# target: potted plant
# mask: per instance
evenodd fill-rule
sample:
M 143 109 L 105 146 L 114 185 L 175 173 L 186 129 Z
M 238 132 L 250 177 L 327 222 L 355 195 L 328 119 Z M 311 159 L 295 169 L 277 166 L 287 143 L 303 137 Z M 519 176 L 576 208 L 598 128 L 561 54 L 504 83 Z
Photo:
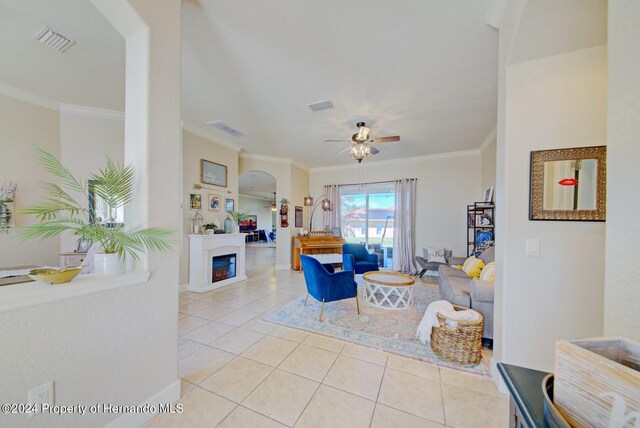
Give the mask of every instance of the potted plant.
M 35 215 L 40 222 L 34 225 L 22 227 L 20 233 L 22 239 L 43 239 L 55 237 L 64 232 L 71 232 L 83 241 L 98 244 L 104 253 L 94 255 L 94 272 L 104 274 L 121 273 L 124 269 L 124 257 L 128 256 L 135 260 L 139 259 L 139 253 L 147 251 L 169 251 L 173 246 L 172 231 L 158 228 L 127 227 L 123 224 L 111 222 L 101 224 L 98 219 L 90 220 L 89 206 L 96 202 L 89 200 L 89 181 L 79 180 L 50 153 L 43 149 L 36 148 L 37 159 L 45 170 L 58 178 L 60 184 L 49 182 L 41 184 L 48 195 L 44 201 L 21 210 L 21 214 Z M 99 197 L 107 205 L 107 212 L 111 213 L 127 204 L 133 199 L 134 169 L 130 166 L 122 166 L 108 159 L 106 167 L 90 177 L 96 198 Z M 84 199 L 80 203 L 73 195 L 84 195 Z
M 231 216 L 235 223 L 235 232 L 238 233 L 239 231 L 239 223 L 248 217 L 245 213 L 233 211 L 227 211 L 230 216 Z
M 203 228 L 205 232 L 205 234 L 213 234 L 215 230 L 218 227 L 213 223 L 203 224 Z

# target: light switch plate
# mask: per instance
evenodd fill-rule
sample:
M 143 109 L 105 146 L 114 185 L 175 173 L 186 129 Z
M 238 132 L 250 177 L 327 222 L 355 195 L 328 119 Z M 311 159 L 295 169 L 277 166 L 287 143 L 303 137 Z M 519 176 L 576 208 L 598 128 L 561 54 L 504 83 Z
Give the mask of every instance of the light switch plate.
M 526 239 L 526 256 L 539 256 L 540 254 L 540 240 L 538 239 Z
M 42 405 L 47 404 L 51 406 L 54 404 L 54 383 L 55 382 L 51 381 L 36 387 L 28 391 L 28 403 L 32 405 L 36 405 L 40 413 L 42 410 Z M 33 413 L 29 413 L 29 417 L 33 416 L 37 413 L 31 412 Z

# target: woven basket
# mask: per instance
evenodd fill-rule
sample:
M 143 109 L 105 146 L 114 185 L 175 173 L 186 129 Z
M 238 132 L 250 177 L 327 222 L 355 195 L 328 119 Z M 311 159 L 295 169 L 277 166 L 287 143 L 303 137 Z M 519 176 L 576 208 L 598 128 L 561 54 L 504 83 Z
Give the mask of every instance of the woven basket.
M 439 327 L 433 327 L 431 335 L 431 346 L 434 353 L 441 359 L 456 365 L 463 366 L 474 366 L 479 364 L 482 358 L 482 346 L 483 318 L 480 313 L 478 319 L 471 321 L 465 321 L 451 320 L 457 322 L 457 327 L 450 327 L 446 325 L 446 320 L 451 319 L 437 312 Z M 454 305 L 455 310 L 459 311 L 468 309 L 460 306 Z

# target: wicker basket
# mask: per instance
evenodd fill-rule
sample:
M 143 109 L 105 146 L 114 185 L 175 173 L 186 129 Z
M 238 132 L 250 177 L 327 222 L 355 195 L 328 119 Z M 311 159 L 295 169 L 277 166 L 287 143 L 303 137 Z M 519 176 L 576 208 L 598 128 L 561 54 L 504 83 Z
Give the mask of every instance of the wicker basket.
M 434 353 L 441 359 L 456 365 L 465 366 L 474 366 L 479 364 L 482 358 L 482 345 L 483 319 L 482 315 L 478 312 L 479 318 L 472 321 L 467 321 L 451 320 L 457 322 L 457 327 L 450 327 L 446 325 L 446 320 L 449 318 L 437 312 L 439 327 L 433 327 L 431 335 L 431 346 Z M 460 306 L 454 305 L 455 310 L 459 311 L 469 309 Z

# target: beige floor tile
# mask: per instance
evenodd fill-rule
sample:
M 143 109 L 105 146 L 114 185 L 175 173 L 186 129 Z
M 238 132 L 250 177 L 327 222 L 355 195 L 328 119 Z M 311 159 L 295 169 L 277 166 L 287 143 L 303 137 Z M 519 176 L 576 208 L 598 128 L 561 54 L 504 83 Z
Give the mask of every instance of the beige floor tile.
M 226 299 L 220 303 L 237 309 L 241 308 L 258 300 L 258 299 L 250 297 L 246 295 L 228 295 Z
M 263 313 L 273 308 L 281 305 L 281 302 L 269 300 L 258 299 L 258 300 L 248 305 L 242 307 L 242 309 L 248 310 L 259 313 Z
M 377 402 L 371 426 L 371 428 L 444 428 L 445 426 L 438 423 L 385 406 Z
M 286 426 L 279 423 L 274 420 L 241 406 L 239 406 L 232 412 L 231 412 L 217 428 L 285 428 Z
M 198 384 L 208 377 L 234 358 L 234 354 L 229 353 L 210 347 L 206 347 L 178 361 L 179 373 L 179 377 L 191 383 Z
M 203 325 L 209 322 L 208 320 L 201 318 L 193 316 L 188 315 L 178 320 L 178 335 L 182 335 Z
M 201 300 L 206 298 L 207 297 L 205 293 L 198 293 L 188 291 L 181 293 L 181 297 L 193 300 Z
M 298 345 L 297 343 L 290 341 L 270 336 L 266 336 L 241 354 L 244 357 L 273 366 L 279 365 Z
M 191 315 L 196 315 L 197 312 L 207 309 L 209 307 L 210 303 L 203 301 L 198 300 L 196 301 L 192 300 L 186 303 L 181 303 L 179 306 L 179 312 L 184 313 Z
M 292 427 L 315 392 L 319 384 L 308 379 L 288 373 L 281 370 L 277 369 L 262 383 L 243 401 L 242 405 L 287 425 Z
M 233 360 L 208 378 L 201 382 L 199 386 L 235 402 L 239 403 L 245 398 L 275 369 L 270 366 L 240 357 Z
M 303 342 L 307 345 L 312 346 L 330 351 L 336 353 L 340 353 L 342 349 L 345 345 L 345 343 L 337 340 L 314 334 L 310 334 Z
M 214 427 L 219 423 L 235 408 L 236 404 L 201 388 L 195 387 L 184 396 L 178 402 L 184 405 L 184 411 L 180 414 L 175 413 L 173 414 L 167 413 L 158 415 L 146 424 L 145 427 L 161 428 L 162 427 Z
M 182 397 L 192 389 L 197 386 L 193 384 L 184 380 L 181 380 L 181 394 L 180 396 Z
M 277 326 L 273 324 L 268 323 L 261 320 L 263 316 L 259 314 L 259 316 L 242 325 L 242 329 L 243 328 L 263 333 L 267 334 L 271 332 L 277 328 Z
M 473 428 L 478 427 L 507 428 L 509 425 L 509 401 L 506 395 L 499 397 L 490 395 L 480 394 L 476 392 L 451 385 L 443 384 L 442 389 L 444 400 L 444 407 L 447 425 L 456 428 Z
M 395 370 L 440 382 L 440 377 L 439 366 L 420 361 L 393 355 L 390 355 L 387 362 L 387 367 Z
M 241 328 L 237 328 L 209 343 L 209 345 L 222 350 L 236 354 L 240 354 L 264 337 L 265 334 Z
M 439 423 L 444 423 L 444 416 L 440 383 L 436 381 L 387 368 L 385 372 L 379 397 L 377 402 Z
M 444 368 L 440 368 L 441 383 L 457 386 L 477 392 L 500 397 L 505 396 L 497 388 L 494 382 L 491 378 L 476 375 L 462 372 L 458 370 Z
M 178 358 L 181 359 L 193 353 L 206 347 L 206 345 L 190 340 L 188 340 L 178 346 Z
M 350 343 L 346 344 L 341 353 L 341 354 L 347 356 L 372 363 L 378 365 L 385 366 L 387 361 L 388 355 L 386 353 L 362 346 L 357 345 Z
M 318 382 L 321 382 L 329 371 L 334 362 L 338 356 L 338 354 L 321 349 L 308 346 L 301 344 L 280 364 L 279 368 L 286 371 L 305 377 Z
M 305 340 L 309 335 L 309 333 L 294 329 L 286 327 L 281 326 L 272 331 L 270 335 L 293 341 L 299 343 Z
M 335 362 L 323 382 L 323 383 L 334 387 L 360 396 L 375 401 L 377 397 L 384 371 L 384 368 L 375 364 L 340 355 Z
M 218 304 L 213 303 L 209 303 L 207 307 L 194 313 L 194 315 L 203 318 L 210 320 L 216 320 L 223 316 L 224 316 L 233 312 L 234 308 Z
M 235 329 L 235 327 L 227 324 L 219 323 L 215 321 L 211 321 L 202 326 L 192 330 L 184 334 L 184 337 L 201 343 L 206 344 L 222 336 Z
M 259 313 L 239 309 L 235 309 L 234 311 L 217 319 L 217 322 L 223 323 L 235 326 L 240 326 L 246 323 L 256 317 Z
M 295 425 L 296 428 L 321 428 L 330 427 L 337 428 L 341 427 L 348 428 L 368 428 L 371 420 L 375 405 L 374 402 L 355 395 L 344 392 L 326 385 L 321 385 L 311 400 Z

